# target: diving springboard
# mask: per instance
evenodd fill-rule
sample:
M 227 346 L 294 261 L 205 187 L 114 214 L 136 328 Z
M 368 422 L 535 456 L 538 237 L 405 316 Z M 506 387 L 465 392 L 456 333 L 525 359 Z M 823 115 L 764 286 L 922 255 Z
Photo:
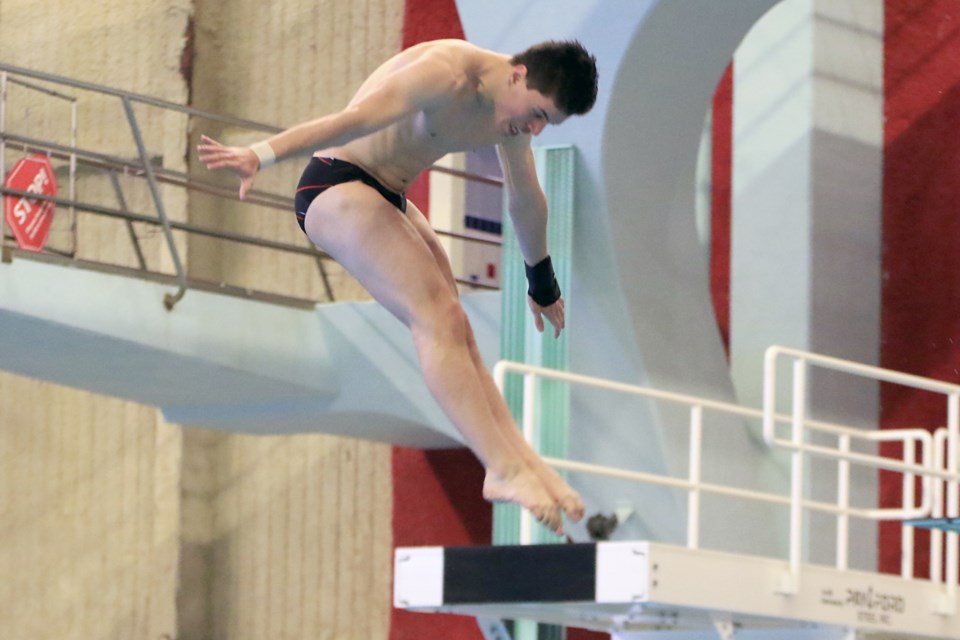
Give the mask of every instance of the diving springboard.
M 394 607 L 415 611 L 455 613 L 483 618 L 522 619 L 609 632 L 617 638 L 640 638 L 653 631 L 715 632 L 722 625 L 737 631 L 719 637 L 747 637 L 755 632 L 782 634 L 774 637 L 807 637 L 960 638 L 956 589 L 924 580 L 907 580 L 896 576 L 802 564 L 792 594 L 787 560 L 698 549 L 647 541 L 553 545 L 398 548 L 395 553 Z

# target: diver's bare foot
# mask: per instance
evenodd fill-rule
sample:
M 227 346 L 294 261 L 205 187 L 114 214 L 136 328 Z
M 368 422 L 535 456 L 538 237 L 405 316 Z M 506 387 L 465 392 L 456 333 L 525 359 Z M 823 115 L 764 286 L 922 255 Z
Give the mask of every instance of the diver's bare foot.
M 572 522 L 578 522 L 584 517 L 585 507 L 580 497 L 569 485 L 564 478 L 551 467 L 530 448 L 525 451 L 520 451 L 529 468 L 533 471 L 553 498 L 560 506 Z
M 584 517 L 585 507 L 580 497 L 556 471 L 539 459 L 539 463 L 535 468 L 538 476 L 572 522 L 578 522 Z
M 483 496 L 486 500 L 493 502 L 510 502 L 515 503 L 531 512 L 537 520 L 557 534 L 563 534 L 561 508 L 544 486 L 536 474 L 524 468 L 509 476 L 497 474 L 488 470 L 484 481 Z

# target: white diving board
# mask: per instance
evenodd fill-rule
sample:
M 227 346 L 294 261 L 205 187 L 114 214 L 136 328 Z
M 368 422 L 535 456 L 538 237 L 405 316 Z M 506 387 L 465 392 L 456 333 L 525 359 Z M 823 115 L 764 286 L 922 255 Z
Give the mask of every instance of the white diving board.
M 960 638 L 960 619 L 955 594 L 949 602 L 945 584 L 816 565 L 802 565 L 795 593 L 787 593 L 781 588 L 790 569 L 788 561 L 645 541 L 555 545 L 398 548 L 395 553 L 394 606 L 411 611 L 452 613 L 485 618 L 524 619 L 607 632 L 624 640 L 650 637 L 713 638 Z

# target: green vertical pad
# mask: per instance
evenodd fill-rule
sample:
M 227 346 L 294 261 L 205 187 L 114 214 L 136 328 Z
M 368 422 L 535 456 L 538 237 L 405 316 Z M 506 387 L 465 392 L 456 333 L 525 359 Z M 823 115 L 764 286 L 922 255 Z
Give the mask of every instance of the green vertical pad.
M 552 329 L 548 322 L 543 335 L 536 331 L 527 303 L 527 287 L 522 255 L 511 224 L 503 224 L 502 276 L 501 359 L 527 363 L 566 371 L 568 363 L 566 330 L 558 340 L 553 338 Z M 538 176 L 546 196 L 549 210 L 547 241 L 559 284 L 567 305 L 571 304 L 570 291 L 574 201 L 575 150 L 567 145 L 534 149 Z M 535 411 L 538 436 L 538 449 L 543 455 L 564 458 L 567 454 L 567 427 L 569 419 L 569 390 L 567 384 L 550 381 L 539 381 Z M 496 505 L 494 509 L 494 544 L 516 544 L 519 540 L 519 509 L 512 505 Z M 504 394 L 515 420 L 520 424 L 522 412 L 522 379 L 514 374 L 507 377 Z M 537 527 L 534 542 L 558 542 L 558 538 L 541 527 Z
M 527 302 L 527 287 L 523 258 L 511 224 L 504 224 L 501 272 L 502 309 L 501 314 L 501 359 L 563 370 L 568 369 L 568 352 L 566 331 L 557 339 L 553 339 L 552 328 L 547 321 L 543 336 L 537 332 Z M 574 200 L 575 149 L 569 146 L 554 146 L 534 149 L 538 178 L 546 196 L 548 206 L 547 245 L 551 255 L 557 279 L 567 305 L 571 304 L 570 293 Z M 569 419 L 569 387 L 565 383 L 540 380 L 536 392 L 537 405 L 534 409 L 537 437 L 537 450 L 544 456 L 567 458 L 567 435 Z M 493 544 L 515 544 L 519 542 L 520 509 L 514 505 L 500 504 L 494 506 Z M 564 628 L 551 625 L 538 625 L 530 621 L 517 621 L 514 630 L 515 640 L 563 640 Z M 510 374 L 505 381 L 504 397 L 518 425 L 522 421 L 523 388 L 522 377 Z M 555 543 L 563 540 L 539 525 L 534 530 L 533 542 L 538 543 Z M 508 217 L 505 193 L 504 218 Z

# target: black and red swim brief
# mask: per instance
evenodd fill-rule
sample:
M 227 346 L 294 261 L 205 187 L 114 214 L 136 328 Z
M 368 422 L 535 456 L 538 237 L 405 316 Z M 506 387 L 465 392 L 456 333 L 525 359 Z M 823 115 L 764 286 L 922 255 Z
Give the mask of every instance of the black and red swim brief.
M 404 194 L 391 191 L 370 174 L 358 166 L 339 159 L 313 156 L 301 176 L 295 195 L 295 211 L 298 223 L 303 231 L 306 213 L 312 201 L 321 193 L 332 186 L 353 181 L 359 181 L 377 190 L 385 199 L 402 212 L 406 212 L 407 200 Z

